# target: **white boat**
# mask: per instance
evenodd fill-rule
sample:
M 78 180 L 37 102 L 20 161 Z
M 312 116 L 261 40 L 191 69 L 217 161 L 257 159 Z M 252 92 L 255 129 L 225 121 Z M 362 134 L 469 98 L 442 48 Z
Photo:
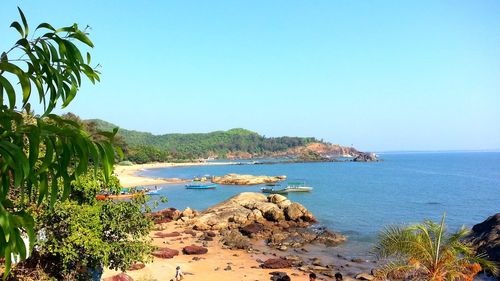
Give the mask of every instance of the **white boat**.
M 296 182 L 289 182 L 286 188 L 284 189 L 288 192 L 309 192 L 313 190 L 313 187 L 306 186 L 306 185 L 305 181 L 298 181 Z

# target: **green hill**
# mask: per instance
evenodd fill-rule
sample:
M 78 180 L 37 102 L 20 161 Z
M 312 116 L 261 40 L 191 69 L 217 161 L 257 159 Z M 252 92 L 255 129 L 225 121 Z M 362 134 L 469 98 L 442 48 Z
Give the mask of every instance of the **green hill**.
M 123 139 L 128 146 L 127 151 L 129 160 L 136 162 L 143 162 L 149 160 L 159 161 L 166 160 L 189 159 L 212 157 L 224 158 L 230 155 L 239 155 L 246 154 L 254 156 L 267 154 L 276 152 L 285 151 L 291 148 L 303 146 L 313 142 L 319 142 L 315 138 L 307 137 L 276 137 L 270 138 L 262 136 L 255 132 L 240 128 L 236 128 L 226 131 L 218 131 L 207 133 L 173 134 L 154 135 L 150 133 L 123 129 L 120 129 L 118 133 Z M 102 120 L 97 119 L 85 120 L 85 122 L 94 122 L 98 129 L 109 131 L 118 126 Z M 140 154 L 138 158 L 136 154 Z

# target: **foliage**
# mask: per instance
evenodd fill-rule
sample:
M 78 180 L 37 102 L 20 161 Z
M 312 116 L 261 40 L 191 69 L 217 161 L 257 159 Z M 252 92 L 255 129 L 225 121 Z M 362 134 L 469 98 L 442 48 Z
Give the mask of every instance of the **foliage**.
M 44 33 L 40 36 L 32 36 L 25 16 L 19 8 L 21 23 L 15 21 L 10 25 L 19 32 L 21 38 L 8 50 L 0 54 L 0 211 L 0 258 L 5 258 L 4 278 L 8 275 L 11 265 L 11 255 L 18 256 L 23 260 L 31 249 L 26 249 L 21 236 L 28 235 L 31 247 L 34 241 L 33 218 L 25 211 L 26 205 L 46 203 L 51 209 L 57 201 L 68 198 L 72 181 L 76 180 L 87 171 L 90 162 L 96 169 L 102 166 L 104 179 L 108 180 L 111 173 L 115 154 L 112 144 L 114 133 L 98 133 L 101 137 L 98 142 L 92 140 L 80 124 L 50 113 L 60 101 L 64 108 L 73 100 L 81 84 L 84 76 L 93 83 L 100 80 L 98 71 L 90 66 L 91 57 L 88 52 L 84 59 L 77 43 L 92 47 L 92 43 L 85 32 L 76 25 L 56 29 L 46 22 L 41 24 L 34 30 Z M 34 91 L 38 92 L 38 100 L 44 106 L 41 115 L 32 116 L 30 103 Z M 61 194 L 59 184 L 63 184 Z
M 152 249 L 150 241 L 145 238 L 151 229 L 152 225 L 151 220 L 141 212 L 143 204 L 139 201 L 125 202 L 115 202 L 109 201 L 99 202 L 93 205 L 85 204 L 81 205 L 73 201 L 69 201 L 56 205 L 52 211 L 44 212 L 37 221 L 37 226 L 45 235 L 47 239 L 41 239 L 37 247 L 44 267 L 50 274 L 58 279 L 75 280 L 89 280 L 92 268 L 107 267 L 114 269 L 127 270 L 135 261 L 147 262 Z
M 256 155 L 262 155 L 269 153 L 283 151 L 291 148 L 305 145 L 309 143 L 319 141 L 313 138 L 289 137 L 281 137 L 269 138 L 248 130 L 242 129 L 233 129 L 226 131 L 219 131 L 207 133 L 189 134 L 176 134 L 154 135 L 149 133 L 120 129 L 119 134 L 127 144 L 129 151 L 124 155 L 128 160 L 139 163 L 158 161 L 162 161 L 185 160 L 211 156 L 225 157 L 228 153 L 241 152 L 250 153 Z M 98 128 L 102 130 L 116 127 L 115 125 L 105 121 L 94 119 L 85 121 L 96 124 Z
M 387 278 L 391 280 L 402 279 L 440 281 L 446 280 L 451 281 L 472 281 L 475 275 L 483 268 L 496 273 L 497 269 L 493 263 L 475 255 L 473 249 L 462 241 L 468 232 L 464 227 L 454 234 L 447 234 L 444 223 L 445 215 L 439 225 L 431 221 L 426 221 L 422 224 L 418 224 L 407 227 L 397 226 L 389 227 L 382 232 L 375 250 L 379 258 L 391 258 L 390 262 L 378 272 L 379 277 Z
M 70 196 L 70 199 L 76 201 L 81 204 L 94 204 L 96 201 L 96 195 L 100 193 L 104 192 L 112 194 L 118 194 L 121 190 L 122 187 L 117 176 L 111 175 L 107 182 L 104 178 L 103 172 L 99 170 L 95 173 L 89 172 L 81 176 L 75 180 L 71 183 L 72 189 Z

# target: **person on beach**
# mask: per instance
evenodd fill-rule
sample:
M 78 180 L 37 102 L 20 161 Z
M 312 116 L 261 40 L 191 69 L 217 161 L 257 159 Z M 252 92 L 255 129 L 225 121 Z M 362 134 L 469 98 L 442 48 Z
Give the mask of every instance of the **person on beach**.
M 338 272 L 333 276 L 335 277 L 335 281 L 342 281 L 343 279 L 343 277 L 341 273 L 339 272 Z
M 178 281 L 182 280 L 184 276 L 184 275 L 181 270 L 180 266 L 177 266 L 176 269 L 175 280 Z
M 310 273 L 309 276 L 309 281 L 316 281 L 317 276 L 316 275 L 315 273 Z

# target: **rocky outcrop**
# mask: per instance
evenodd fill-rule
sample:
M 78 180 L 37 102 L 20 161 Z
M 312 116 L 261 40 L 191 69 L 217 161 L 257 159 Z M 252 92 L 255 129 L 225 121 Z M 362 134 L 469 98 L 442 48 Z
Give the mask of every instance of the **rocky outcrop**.
M 489 260 L 500 263 L 500 213 L 498 213 L 492 216 L 491 216 L 481 223 L 477 224 L 473 226 L 472 231 L 469 237 L 469 240 L 476 249 L 479 254 L 486 254 Z
M 274 194 L 267 197 L 260 193 L 245 192 L 237 195 L 204 211 L 197 217 L 192 220 L 195 229 L 202 230 L 213 230 L 234 229 L 249 225 L 253 223 L 269 224 L 283 222 L 288 222 L 288 227 L 295 226 L 307 226 L 311 223 L 316 222 L 316 218 L 299 203 L 291 203 L 285 196 Z
M 148 215 L 152 217 L 155 224 L 167 223 L 173 221 L 178 220 L 182 215 L 182 213 L 178 210 L 174 208 L 168 208 L 157 212 L 149 213 L 150 214 Z
M 368 153 L 360 152 L 351 160 L 354 162 L 374 162 L 379 161 L 376 154 L 374 153 Z
M 265 240 L 267 244 L 284 251 L 289 247 L 300 247 L 309 243 L 319 243 L 329 246 L 334 246 L 345 241 L 345 236 L 331 232 L 323 228 L 310 227 L 316 220 L 312 213 L 299 203 L 292 202 L 282 195 L 274 194 L 267 196 L 260 193 L 245 192 L 237 195 L 204 211 L 185 223 L 197 230 L 208 231 L 219 231 L 222 237 L 220 242 L 229 248 L 246 249 L 251 246 L 249 238 Z
M 217 177 L 213 177 L 212 182 L 214 183 L 228 185 L 255 185 L 269 183 L 273 183 L 281 181 L 286 180 L 286 176 L 260 176 L 248 175 L 232 174 L 228 174 L 223 176 Z

